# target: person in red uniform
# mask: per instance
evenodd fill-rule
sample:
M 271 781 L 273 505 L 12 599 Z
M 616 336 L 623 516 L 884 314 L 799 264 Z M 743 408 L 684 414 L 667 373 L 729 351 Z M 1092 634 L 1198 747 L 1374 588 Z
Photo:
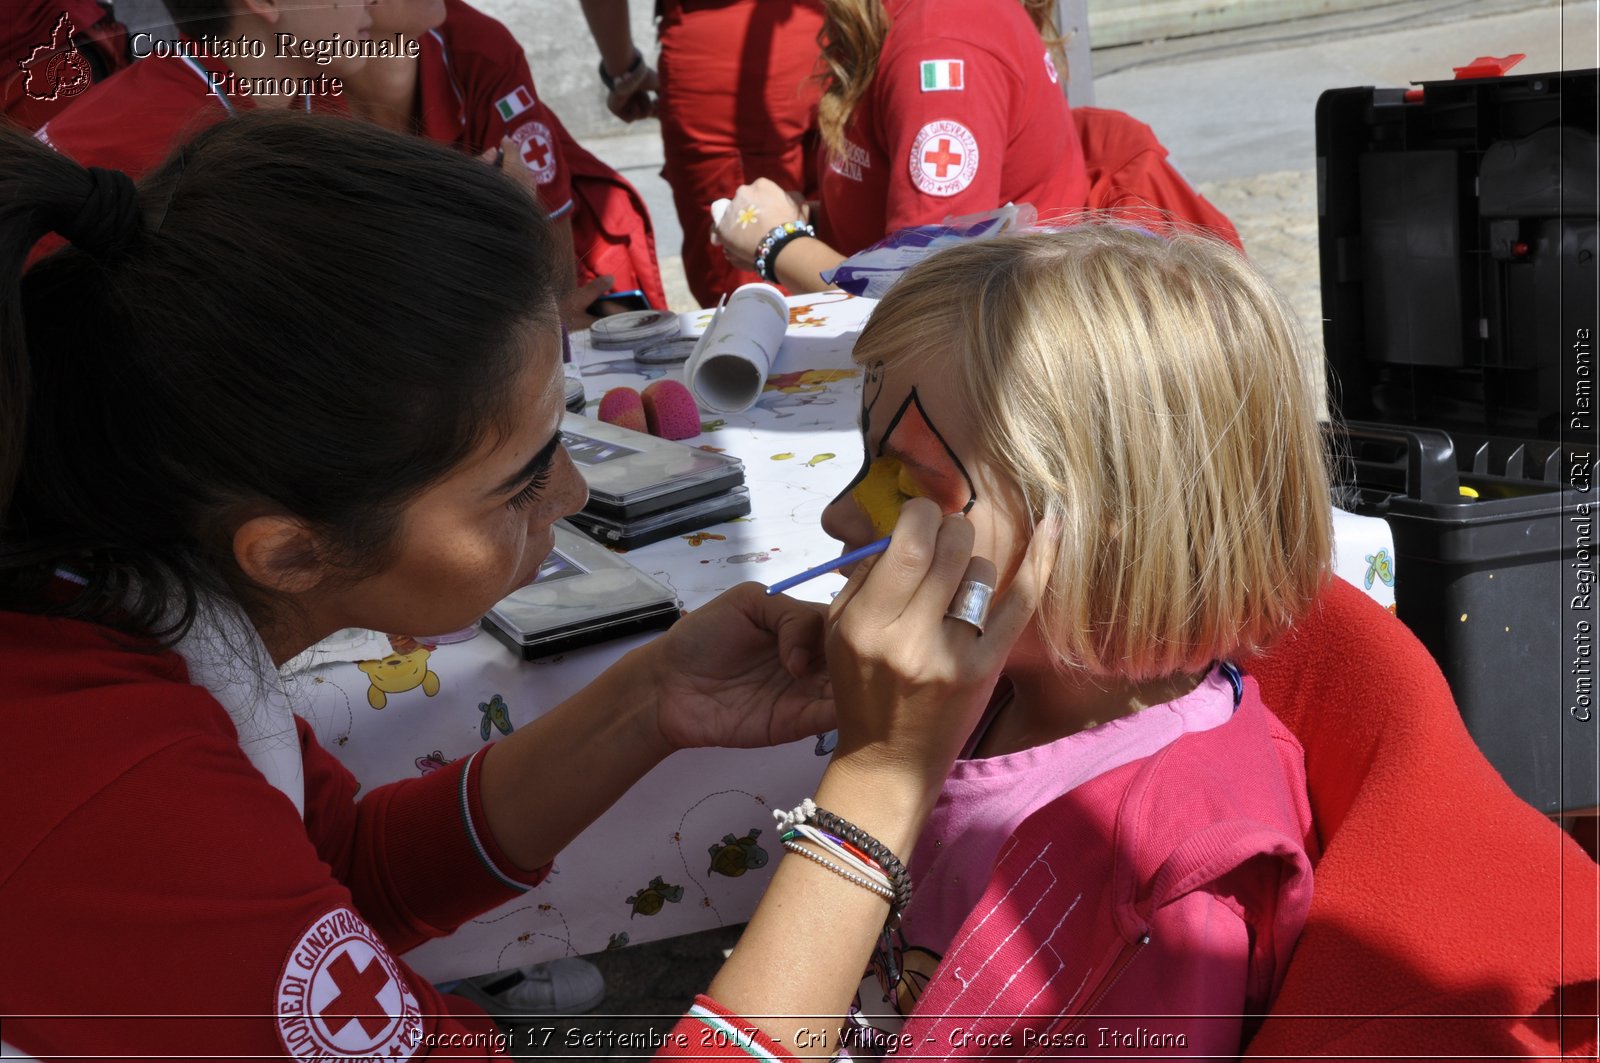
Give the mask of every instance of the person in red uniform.
M 98 0 L 14 0 L 19 6 L 0 29 L 0 115 L 31 131 L 38 128 L 94 84 L 127 66 L 130 60 L 126 29 Z
M 562 448 L 557 248 L 547 219 L 514 180 L 453 150 L 347 118 L 254 112 L 206 128 L 136 186 L 124 173 L 85 168 L 12 129 L 0 136 L 0 546 L 0 742 L 11 761 L 0 782 L 8 829 L 0 834 L 0 1001 L 5 1055 L 172 1058 L 411 1058 L 510 1054 L 484 1015 L 426 984 L 397 955 L 538 884 L 562 846 L 676 748 L 784 743 L 839 726 L 840 743 L 817 796 L 894 845 L 906 844 L 1034 600 L 1022 591 L 1001 597 L 985 636 L 943 615 L 972 552 L 971 524 L 921 499 L 910 505 L 881 564 L 862 567 L 835 613 L 745 584 L 704 605 L 559 706 L 452 766 L 365 793 L 293 715 L 277 667 L 343 626 L 395 631 L 458 629 L 533 576 L 553 544 L 552 523 L 584 505 L 584 481 Z M 779 870 L 780 908 L 822 914 L 818 935 L 750 935 L 737 955 L 758 967 L 722 980 L 732 1006 L 796 1013 L 813 1002 L 768 973 L 788 970 L 804 988 L 812 964 L 860 972 L 883 901 L 810 865 Z M 52 229 L 70 244 L 22 274 L 29 248 Z
M 821 200 L 812 235 L 789 235 L 768 246 L 775 268 L 769 276 L 793 291 L 816 291 L 825 286 L 818 275 L 897 229 L 1026 202 L 1044 217 L 1083 209 L 1089 186 L 1083 155 L 1062 88 L 1052 44 L 1044 38 L 1054 4 L 1026 0 L 828 0 L 824 56 L 831 72 L 819 109 L 825 154 L 819 167 Z M 755 266 L 763 241 L 781 227 L 805 220 L 804 196 L 760 179 L 724 193 L 733 199 L 714 230 L 729 260 Z
M 383 0 L 372 8 L 375 35 L 418 42 L 418 57 L 371 63 L 347 80 L 345 101 L 353 113 L 400 132 L 414 132 L 506 165 L 528 182 L 557 225 L 558 238 L 573 252 L 565 257 L 574 264 L 573 294 L 565 298 L 563 316 L 570 328 L 586 326 L 591 303 L 598 312 L 666 306 L 649 215 L 641 197 L 627 180 L 580 146 L 539 96 L 522 47 L 502 23 L 459 0 Z
M 277 34 L 291 34 L 296 41 L 370 41 L 369 0 L 309 5 L 256 3 L 245 0 L 167 0 L 168 9 L 184 35 L 182 56 L 141 34 L 132 41 L 136 63 L 91 89 L 38 129 L 37 138 L 84 165 L 114 168 L 138 177 L 164 159 L 175 145 L 205 127 L 241 111 L 293 107 L 310 110 L 312 96 L 337 97 L 342 81 L 369 60 L 335 53 L 324 63 L 302 51 L 280 55 Z
M 660 118 L 664 153 L 663 175 L 671 186 L 683 237 L 682 262 L 692 294 L 705 306 L 758 277 L 726 260 L 710 243 L 712 203 L 736 186 L 765 178 L 784 188 L 802 190 L 808 198 L 815 195 L 816 106 L 820 92 L 817 37 L 823 25 L 822 0 L 663 0 L 658 4 L 659 78 L 635 47 L 629 30 L 628 0 L 583 0 L 584 12 L 601 53 L 601 77 L 607 84 L 611 111 L 628 122 L 654 114 Z

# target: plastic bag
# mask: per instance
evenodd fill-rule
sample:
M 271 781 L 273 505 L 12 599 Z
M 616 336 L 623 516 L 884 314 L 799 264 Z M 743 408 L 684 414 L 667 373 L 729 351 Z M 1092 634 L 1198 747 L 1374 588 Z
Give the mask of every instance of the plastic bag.
M 942 223 L 909 227 L 890 234 L 874 245 L 848 258 L 831 271 L 822 274 L 823 281 L 854 295 L 879 299 L 898 281 L 905 271 L 929 254 L 959 242 L 989 239 L 1007 232 L 1032 227 L 1037 219 L 1037 212 L 1031 204 L 1009 204 L 994 210 L 947 219 Z

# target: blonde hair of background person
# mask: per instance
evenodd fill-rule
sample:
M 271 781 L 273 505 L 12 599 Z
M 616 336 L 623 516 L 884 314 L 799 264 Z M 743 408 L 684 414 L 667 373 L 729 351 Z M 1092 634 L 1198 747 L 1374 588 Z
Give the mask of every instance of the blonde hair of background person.
M 930 350 L 915 337 L 950 337 L 936 355 L 978 426 L 982 458 L 1011 472 L 1035 519 L 1053 516 L 1062 527 L 1059 552 L 1036 622 L 1055 661 L 1064 667 L 1140 679 L 1199 669 L 1215 659 L 1260 651 L 1312 600 L 1328 573 L 1332 542 L 1330 494 L 1306 339 L 1280 296 L 1236 251 L 1197 235 L 1163 239 L 1100 223 L 1053 235 L 1027 234 L 960 246 L 918 265 L 880 306 L 853 355 L 858 362 L 911 367 Z
M 844 132 L 856 107 L 872 83 L 890 21 L 882 0 L 823 0 L 827 21 L 819 41 L 827 71 L 823 76 L 824 90 L 818 108 L 818 126 L 829 152 L 844 153 Z M 1056 0 L 1019 0 L 1060 64 L 1063 77 L 1066 73 L 1066 58 L 1062 48 L 1064 41 L 1054 21 Z
M 823 147 L 815 204 L 763 177 L 731 190 L 711 236 L 729 262 L 796 293 L 826 290 L 823 275 L 895 231 L 1000 208 L 1008 203 L 1030 204 L 1043 215 L 1084 209 L 1091 185 L 1082 147 L 1060 80 L 1063 60 L 1047 0 L 823 0 L 825 19 L 820 40 L 825 70 L 818 122 Z

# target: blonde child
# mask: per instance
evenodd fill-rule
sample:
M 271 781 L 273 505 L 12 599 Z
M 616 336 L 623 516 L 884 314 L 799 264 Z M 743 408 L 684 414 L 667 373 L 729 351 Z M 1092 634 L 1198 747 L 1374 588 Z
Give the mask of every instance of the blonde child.
M 949 775 L 908 864 L 917 894 L 862 987 L 852 1049 L 1014 1056 L 1089 1048 L 1234 1056 L 1251 1030 L 1241 1016 L 1266 1010 L 1304 920 L 1311 894 L 1310 821 L 1300 747 L 1235 666 L 1285 631 L 1327 578 L 1331 544 L 1330 502 L 1304 343 L 1283 303 L 1237 252 L 1214 241 L 1096 224 L 954 248 L 913 269 L 877 308 L 854 353 L 866 370 L 862 423 L 867 460 L 860 478 L 826 510 L 824 528 L 852 549 L 887 533 L 908 497 L 925 496 L 974 525 L 974 554 L 995 560 L 1004 590 L 1042 517 L 1061 529 L 1052 572 L 1034 621 L 1007 655 L 1002 679 Z

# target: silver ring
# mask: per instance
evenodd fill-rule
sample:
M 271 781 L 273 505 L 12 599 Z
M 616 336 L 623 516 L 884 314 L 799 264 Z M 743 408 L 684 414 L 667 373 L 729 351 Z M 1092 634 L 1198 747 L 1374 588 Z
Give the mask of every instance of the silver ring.
M 966 580 L 960 584 L 944 616 L 966 623 L 977 629 L 978 633 L 982 635 L 995 591 L 993 586 L 974 580 Z

